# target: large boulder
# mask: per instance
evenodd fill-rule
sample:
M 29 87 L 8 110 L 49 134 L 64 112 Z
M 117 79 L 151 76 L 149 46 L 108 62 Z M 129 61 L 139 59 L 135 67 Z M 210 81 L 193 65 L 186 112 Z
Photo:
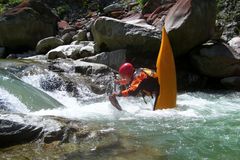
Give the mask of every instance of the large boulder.
M 195 49 L 191 54 L 191 61 L 194 66 L 203 74 L 207 76 L 214 77 L 219 77 L 240 76 L 240 55 L 235 52 L 231 47 L 224 43 L 208 44 L 209 43 L 202 45 L 200 49 Z
M 64 44 L 64 41 L 56 37 L 48 37 L 46 38 L 45 38 L 41 40 L 37 43 L 36 50 L 37 53 L 40 54 L 46 54 L 48 51 L 57 47 Z
M 211 38 L 214 34 L 215 23 L 216 17 L 216 0 L 178 0 L 176 4 L 171 8 L 165 20 L 166 31 L 167 31 L 170 39 L 173 50 L 175 56 L 179 56 L 187 53 L 193 48 L 205 42 Z
M 135 24 L 130 22 L 124 22 L 116 19 L 104 17 L 99 17 L 95 22 L 92 27 L 92 31 L 94 39 L 96 43 L 96 51 L 112 51 L 120 49 L 126 49 L 131 52 L 136 53 L 139 57 L 143 55 L 154 56 L 156 56 L 159 50 L 161 36 L 161 32 L 157 30 L 152 26 L 146 24 L 140 23 Z
M 36 45 L 38 41 L 44 38 L 55 35 L 57 32 L 57 25 L 58 17 L 45 5 L 42 2 L 34 0 L 26 0 L 18 6 L 5 12 L 0 18 L 0 46 L 2 46 L 13 49 L 25 48 L 26 49 L 35 49 Z

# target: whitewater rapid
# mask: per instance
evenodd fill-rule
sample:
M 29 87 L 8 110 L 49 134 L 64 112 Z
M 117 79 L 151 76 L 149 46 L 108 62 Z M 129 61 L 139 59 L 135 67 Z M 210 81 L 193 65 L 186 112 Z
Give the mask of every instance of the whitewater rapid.
M 68 119 L 89 121 L 103 125 L 103 129 L 113 130 L 125 138 L 130 146 L 135 147 L 151 148 L 151 151 L 155 151 L 156 155 L 162 154 L 166 155 L 170 159 L 203 159 L 207 158 L 214 159 L 233 159 L 240 156 L 239 152 L 240 114 L 240 92 L 194 92 L 178 93 L 177 98 L 177 107 L 172 109 L 168 109 L 152 111 L 154 100 L 150 97 L 146 97 L 147 105 L 141 97 L 130 97 L 126 98 L 122 97 L 117 98 L 124 111 L 119 111 L 112 106 L 108 99 L 108 95 L 97 95 L 93 93 L 85 85 L 78 84 L 77 88 L 80 94 L 78 97 L 74 97 L 65 90 L 46 91 L 41 88 L 39 80 L 47 75 L 41 74 L 38 75 L 26 75 L 20 79 L 46 93 L 54 99 L 60 102 L 63 106 L 52 108 L 45 106 L 36 110 L 32 110 L 13 95 L 0 87 L 0 103 L 3 106 L 11 106 L 10 108 L 13 112 L 22 113 L 26 116 L 12 113 L 8 114 L 1 114 L 0 118 L 37 126 L 42 127 L 46 130 L 51 131 L 57 130 L 60 126 L 57 122 L 45 117 L 45 115 L 50 115 L 64 117 Z M 151 155 L 153 159 L 154 155 Z

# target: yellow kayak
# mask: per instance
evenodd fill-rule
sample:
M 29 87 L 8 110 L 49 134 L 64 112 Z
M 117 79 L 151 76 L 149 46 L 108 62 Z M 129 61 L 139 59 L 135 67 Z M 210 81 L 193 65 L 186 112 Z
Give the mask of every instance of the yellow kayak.
M 154 106 L 154 110 L 161 109 L 173 108 L 176 107 L 177 91 L 176 73 L 175 66 L 174 58 L 172 48 L 164 26 L 162 29 L 162 36 L 161 45 L 156 64 L 158 80 L 160 87 L 160 93 L 157 99 L 156 105 Z

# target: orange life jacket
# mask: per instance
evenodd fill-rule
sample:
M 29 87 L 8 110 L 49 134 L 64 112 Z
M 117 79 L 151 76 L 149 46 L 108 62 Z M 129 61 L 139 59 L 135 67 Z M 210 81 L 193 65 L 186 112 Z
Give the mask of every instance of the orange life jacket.
M 121 95 L 127 97 L 125 96 L 134 95 L 132 96 L 139 94 L 137 93 L 142 93 L 145 95 L 152 95 L 153 92 L 158 92 L 159 90 L 159 86 L 157 78 L 157 76 L 156 72 L 150 69 L 146 68 L 139 68 L 141 69 L 137 69 L 134 74 L 133 79 L 131 83 L 128 88 L 122 91 L 121 90 Z

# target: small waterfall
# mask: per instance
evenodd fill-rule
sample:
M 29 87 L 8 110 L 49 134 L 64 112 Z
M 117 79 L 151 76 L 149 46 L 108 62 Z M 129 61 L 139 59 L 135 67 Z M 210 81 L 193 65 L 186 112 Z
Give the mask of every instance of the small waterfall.
M 61 103 L 56 100 L 45 93 L 34 87 L 22 81 L 18 78 L 12 74 L 2 69 L 0 69 L 0 88 L 6 91 L 11 95 L 13 95 L 22 103 L 27 106 L 29 110 L 34 111 L 40 110 L 43 109 L 50 109 L 63 106 Z M 3 94 L 3 92 L 0 93 L 1 94 Z M 0 96 L 3 97 L 3 96 L 4 95 Z

